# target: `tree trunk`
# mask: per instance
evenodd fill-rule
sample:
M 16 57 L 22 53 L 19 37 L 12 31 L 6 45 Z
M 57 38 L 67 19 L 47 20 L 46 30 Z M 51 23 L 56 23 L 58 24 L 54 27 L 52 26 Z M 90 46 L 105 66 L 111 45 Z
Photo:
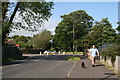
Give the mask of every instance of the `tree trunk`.
M 20 3 L 18 2 L 10 18 L 10 19 L 6 24 L 10 24 L 6 26 L 4 26 L 5 24 L 5 22 L 3 20 L 3 25 L 1 26 L 8 27 L 4 29 L 7 29 L 4 31 L 2 31 L 2 45 L 5 45 L 5 39 L 7 34 L 9 33 L 10 27 L 14 18 L 17 11 Z M 4 16 L 3 18 L 5 18 Z M 4 15 L 5 15 L 5 14 L 4 13 Z
M 12 22 L 18 9 L 20 2 L 18 2 L 14 10 L 12 15 L 11 16 L 10 21 L 9 19 L 9 23 L 13 23 Z

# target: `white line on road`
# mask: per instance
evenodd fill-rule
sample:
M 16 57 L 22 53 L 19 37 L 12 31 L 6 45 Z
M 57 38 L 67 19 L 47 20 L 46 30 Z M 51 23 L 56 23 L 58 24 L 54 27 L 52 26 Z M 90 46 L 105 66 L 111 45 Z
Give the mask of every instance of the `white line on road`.
M 11 65 L 2 67 L 2 68 L 6 68 L 14 66 L 17 66 L 21 64 L 14 64 L 16 65 Z
M 1 67 L 0 66 L 0 70 L 2 68 L 12 67 L 10 66 L 17 66 L 22 64 L 14 64 L 16 65 L 12 65 Z M 35 61 L 35 62 L 40 60 L 41 59 L 37 60 L 33 60 L 31 61 Z
M 17 65 L 11 65 L 13 66 L 17 66 L 21 64 L 15 64 Z
M 3 67 L 0 67 L 1 70 Z
M 69 71 L 67 75 L 67 78 L 69 78 L 72 71 L 75 67 L 77 62 L 74 62 L 74 64 L 70 70 Z
M 40 61 L 38 60 L 32 60 L 36 62 L 36 61 Z

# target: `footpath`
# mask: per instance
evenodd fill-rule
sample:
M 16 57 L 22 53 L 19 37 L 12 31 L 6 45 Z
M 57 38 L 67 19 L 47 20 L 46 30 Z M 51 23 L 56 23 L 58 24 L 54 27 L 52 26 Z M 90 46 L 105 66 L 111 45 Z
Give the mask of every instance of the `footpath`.
M 88 59 L 82 59 L 76 63 L 76 65 L 72 71 L 69 76 L 69 78 L 81 78 L 82 79 L 83 77 L 83 80 L 86 78 L 88 80 L 88 79 L 91 80 L 120 80 L 118 79 L 118 75 L 117 75 L 112 71 L 110 70 L 105 66 L 99 62 L 97 60 L 96 65 L 95 67 L 92 67 L 91 62 L 91 60 L 87 58 Z M 84 61 L 86 68 L 82 68 L 81 65 L 82 61 L 83 63 Z

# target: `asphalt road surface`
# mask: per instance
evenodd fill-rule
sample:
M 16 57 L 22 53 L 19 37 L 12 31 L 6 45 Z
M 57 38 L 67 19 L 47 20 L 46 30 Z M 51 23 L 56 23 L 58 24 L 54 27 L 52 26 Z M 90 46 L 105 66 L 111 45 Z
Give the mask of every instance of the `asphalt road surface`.
M 69 55 L 55 55 L 51 56 L 43 55 L 39 55 L 37 56 L 33 56 L 28 58 L 24 60 L 19 60 L 7 65 L 4 65 L 2 69 L 2 77 L 5 78 L 66 78 L 67 80 L 71 78 L 84 79 L 88 80 L 88 78 L 90 78 L 89 80 L 91 79 L 92 80 L 96 79 L 97 80 L 117 80 L 118 76 L 112 71 L 106 68 L 105 66 L 98 62 L 96 63 L 96 67 L 92 67 L 91 62 L 88 58 L 84 58 L 79 61 L 67 61 L 63 59 L 67 56 Z M 82 68 L 81 66 L 81 62 L 85 61 L 83 62 L 85 62 L 86 68 Z

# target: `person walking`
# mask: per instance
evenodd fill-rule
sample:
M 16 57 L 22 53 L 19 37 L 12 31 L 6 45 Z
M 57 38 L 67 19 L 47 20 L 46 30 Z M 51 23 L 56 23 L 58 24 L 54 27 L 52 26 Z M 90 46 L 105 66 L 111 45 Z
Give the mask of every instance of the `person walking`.
M 95 68 L 95 61 L 96 57 L 100 56 L 99 55 L 99 52 L 95 46 L 94 44 L 90 50 L 89 49 L 89 54 L 88 54 L 91 58 L 93 68 L 94 66 Z

